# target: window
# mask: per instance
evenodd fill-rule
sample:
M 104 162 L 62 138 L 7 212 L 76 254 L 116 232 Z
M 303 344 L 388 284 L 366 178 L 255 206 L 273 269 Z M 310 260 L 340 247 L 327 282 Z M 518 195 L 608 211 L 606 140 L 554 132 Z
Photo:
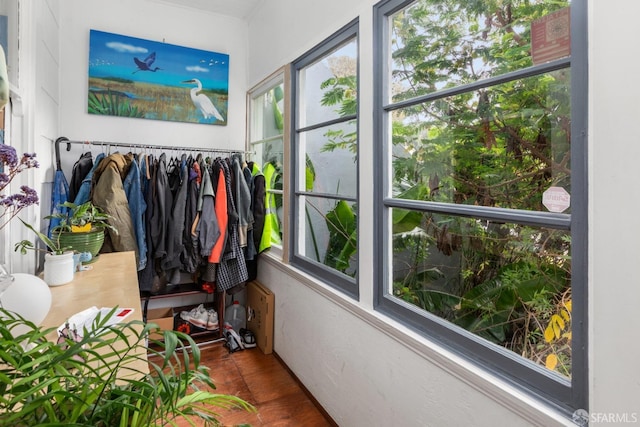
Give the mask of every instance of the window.
M 352 297 L 357 297 L 357 207 L 358 145 L 357 122 L 358 100 L 358 23 L 354 21 L 297 60 L 292 65 L 293 110 L 292 125 L 293 132 L 292 157 L 293 170 L 291 199 L 293 210 L 291 229 L 291 264 L 321 279 Z
M 456 351 L 512 383 L 534 393 L 568 412 L 587 406 L 586 387 L 586 151 L 586 6 L 584 1 L 529 0 L 501 2 L 469 2 L 465 0 L 387 0 L 375 5 L 375 43 L 376 163 L 383 167 L 374 184 L 377 237 L 376 308 Z
M 249 149 L 253 154 L 257 168 L 260 168 L 265 178 L 265 224 L 259 250 L 264 250 L 268 248 L 275 248 L 282 250 L 283 217 L 284 141 L 284 118 L 285 114 L 284 71 L 280 71 L 250 90 L 248 94 L 249 122 Z

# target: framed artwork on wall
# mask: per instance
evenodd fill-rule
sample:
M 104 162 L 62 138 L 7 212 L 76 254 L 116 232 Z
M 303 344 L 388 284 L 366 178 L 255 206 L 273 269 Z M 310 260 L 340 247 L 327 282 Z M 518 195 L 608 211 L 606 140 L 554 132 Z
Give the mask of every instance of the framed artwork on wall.
M 228 118 L 228 91 L 229 55 L 136 38 L 90 29 L 90 45 L 88 75 L 88 113 L 93 114 L 218 125 L 226 125 Z

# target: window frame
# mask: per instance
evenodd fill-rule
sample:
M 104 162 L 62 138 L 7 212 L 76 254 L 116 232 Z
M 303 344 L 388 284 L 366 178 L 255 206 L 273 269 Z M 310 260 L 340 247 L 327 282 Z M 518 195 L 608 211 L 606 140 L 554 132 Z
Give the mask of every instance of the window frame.
M 355 300 L 359 300 L 358 271 L 354 278 L 344 274 L 321 263 L 300 255 L 298 245 L 299 230 L 301 226 L 297 220 L 299 216 L 299 197 L 308 196 L 353 202 L 358 206 L 359 196 L 359 163 L 356 161 L 356 199 L 320 193 L 314 194 L 298 190 L 300 171 L 305 166 L 298 164 L 300 134 L 334 124 L 345 123 L 356 119 L 356 132 L 358 136 L 358 146 L 356 156 L 359 156 L 359 119 L 360 100 L 358 96 L 356 114 L 303 126 L 299 126 L 301 114 L 300 105 L 305 103 L 299 101 L 298 97 L 300 93 L 298 86 L 300 81 L 299 72 L 308 66 L 325 57 L 337 48 L 352 39 L 356 39 L 357 59 L 357 74 L 358 78 L 357 87 L 359 92 L 360 47 L 359 20 L 356 18 L 295 60 L 290 65 L 290 75 L 291 79 L 290 90 L 291 109 L 290 122 L 291 135 L 289 168 L 290 186 L 288 190 L 290 207 L 288 246 L 288 262 L 293 266 L 311 275 Z M 359 248 L 356 248 L 356 264 L 359 265 Z M 358 235 L 361 231 L 359 218 L 356 227 Z
M 385 101 L 389 90 L 389 43 L 391 32 L 388 17 L 411 4 L 415 0 L 382 0 L 374 6 L 373 42 L 374 68 L 374 163 L 382 172 L 373 177 L 374 183 L 374 309 L 404 324 L 427 338 L 435 341 L 515 387 L 544 401 L 569 416 L 577 409 L 588 410 L 587 297 L 588 212 L 587 189 L 587 112 L 588 90 L 587 33 L 587 0 L 572 0 L 571 5 L 571 56 L 545 64 L 537 65 L 511 73 L 400 102 Z M 426 210 L 468 217 L 476 217 L 505 221 L 516 219 L 520 224 L 537 226 L 551 224 L 558 228 L 571 230 L 572 244 L 572 379 L 562 378 L 551 371 L 429 313 L 423 312 L 389 294 L 392 244 L 388 236 L 390 212 L 392 208 Z M 571 71 L 571 161 L 572 214 L 554 214 L 505 209 L 451 205 L 395 199 L 390 196 L 390 133 L 388 114 L 396 109 L 484 87 L 496 85 L 517 75 L 521 78 L 568 67 Z
M 282 172 L 283 186 L 282 190 L 273 189 L 268 192 L 282 196 L 283 206 L 283 211 L 287 213 L 287 197 L 285 196 L 286 182 L 288 174 L 286 168 L 288 165 L 288 159 L 287 148 L 289 144 L 289 139 L 288 124 L 287 120 L 289 107 L 289 99 L 288 92 L 290 87 L 289 80 L 289 67 L 283 66 L 264 79 L 247 91 L 246 98 L 247 111 L 246 132 L 246 151 L 252 154 L 255 161 L 256 153 L 253 147 L 258 144 L 262 144 L 281 137 L 283 148 L 283 170 Z M 283 113 L 283 129 L 282 134 L 260 139 L 254 139 L 253 121 L 255 113 L 253 103 L 257 97 L 261 96 L 281 84 L 282 86 L 284 95 L 283 99 L 284 103 Z M 269 250 L 270 253 L 282 258 L 286 252 L 287 226 L 287 218 L 285 214 L 281 224 L 280 232 L 282 233 L 281 244 L 277 245 L 272 241 Z M 260 164 L 261 169 L 265 166 Z

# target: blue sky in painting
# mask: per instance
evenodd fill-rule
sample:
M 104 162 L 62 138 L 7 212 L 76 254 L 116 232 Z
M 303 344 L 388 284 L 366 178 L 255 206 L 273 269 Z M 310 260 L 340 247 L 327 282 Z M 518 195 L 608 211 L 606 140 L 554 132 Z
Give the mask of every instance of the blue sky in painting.
M 183 84 L 182 81 L 196 78 L 202 82 L 203 88 L 222 90 L 228 93 L 229 55 L 136 38 L 94 30 L 90 30 L 89 77 L 114 77 L 168 86 L 185 87 L 192 88 L 193 84 Z M 151 65 L 151 69 L 160 68 L 154 72 L 139 70 L 133 58 L 143 61 L 155 51 L 155 60 Z

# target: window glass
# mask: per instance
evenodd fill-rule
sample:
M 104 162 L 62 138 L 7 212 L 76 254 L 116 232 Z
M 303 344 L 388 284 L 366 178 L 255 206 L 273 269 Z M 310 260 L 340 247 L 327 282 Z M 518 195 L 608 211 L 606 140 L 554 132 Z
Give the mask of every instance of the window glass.
M 249 136 L 249 143 L 250 149 L 253 153 L 252 157 L 265 176 L 266 195 L 265 204 L 268 224 L 265 229 L 270 234 L 270 245 L 282 246 L 283 220 L 283 191 L 284 157 L 284 89 L 283 75 L 281 74 L 250 91 Z M 269 248 L 269 241 L 262 240 L 261 249 Z
M 539 75 L 395 110 L 391 118 L 394 138 L 393 183 L 393 197 L 463 204 L 543 211 L 548 211 L 543 204 L 543 193 L 551 187 L 561 187 L 570 194 L 570 74 L 568 68 Z
M 339 195 L 350 197 L 355 197 L 357 193 L 357 180 L 356 155 L 348 149 L 356 147 L 355 140 L 357 132 L 355 120 L 320 128 L 302 133 L 300 137 L 300 163 L 303 158 L 306 164 L 304 179 L 300 179 L 298 183 L 301 191 Z
M 568 377 L 571 372 L 571 286 L 570 235 L 567 231 L 541 227 L 528 227 L 523 225 L 436 214 L 411 210 L 393 209 L 393 241 L 392 284 L 389 293 L 402 300 L 446 320 L 491 342 L 504 347 L 539 364 L 545 365 L 549 356 L 558 362 L 553 369 Z
M 507 73 L 533 65 L 531 23 L 567 6 L 569 1 L 491 1 L 418 1 L 392 16 L 392 38 L 391 53 L 394 58 L 392 65 L 391 94 L 395 102 L 404 99 L 408 92 L 415 96 Z M 568 38 L 569 22 L 558 17 L 558 24 L 550 27 L 544 38 L 552 44 L 554 34 L 561 42 Z M 568 51 L 559 51 L 548 59 L 557 59 L 568 56 Z M 542 51 L 551 49 L 548 45 L 540 43 Z M 536 33 L 534 37 L 536 49 L 540 36 Z
M 324 198 L 307 196 L 299 199 L 304 204 L 300 213 L 300 221 L 304 226 L 304 233 L 300 232 L 300 255 L 327 266 L 347 275 L 354 276 L 356 269 L 356 252 L 357 246 L 356 235 L 357 215 L 354 203 L 343 200 L 336 200 Z
M 357 96 L 357 47 L 356 40 L 354 39 L 330 52 L 314 63 L 300 70 L 299 75 L 300 104 L 301 112 L 299 126 L 304 127 L 356 113 Z
M 358 23 L 354 21 L 308 52 L 293 63 L 292 79 L 296 94 L 293 104 L 295 113 L 293 151 L 294 169 L 292 203 L 293 209 L 292 240 L 293 246 L 291 264 L 301 269 L 350 296 L 357 297 L 358 291 L 356 282 L 357 266 L 358 129 L 357 124 L 358 102 Z

